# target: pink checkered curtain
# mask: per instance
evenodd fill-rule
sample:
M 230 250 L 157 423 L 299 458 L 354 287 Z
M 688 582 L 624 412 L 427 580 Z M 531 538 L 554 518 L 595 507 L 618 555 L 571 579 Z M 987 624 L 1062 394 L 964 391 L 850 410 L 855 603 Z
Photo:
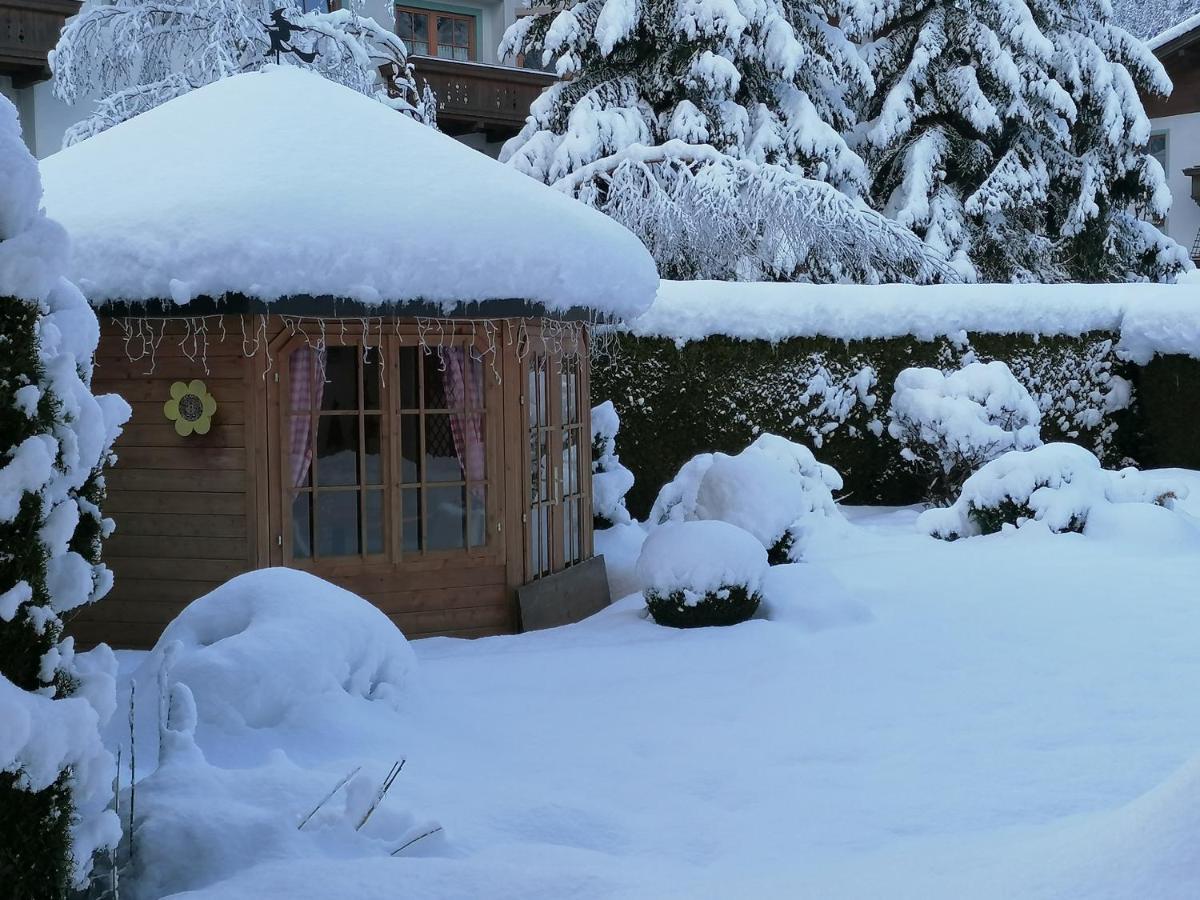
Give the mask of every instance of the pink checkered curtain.
M 450 413 L 450 423 L 456 451 L 465 479 L 481 483 L 486 477 L 486 462 L 483 417 L 478 411 L 483 408 L 483 374 L 481 365 L 470 358 L 468 349 L 463 347 L 442 348 L 443 373 L 448 404 L 454 412 Z M 472 412 L 462 412 L 465 407 Z
M 289 377 L 290 409 L 295 410 L 319 410 L 323 399 L 324 382 L 323 375 L 325 367 L 323 352 L 306 346 L 291 352 Z M 290 416 L 289 455 L 292 483 L 295 488 L 306 486 L 313 457 L 311 413 L 303 413 Z M 312 401 L 311 408 L 309 401 L 311 391 Z

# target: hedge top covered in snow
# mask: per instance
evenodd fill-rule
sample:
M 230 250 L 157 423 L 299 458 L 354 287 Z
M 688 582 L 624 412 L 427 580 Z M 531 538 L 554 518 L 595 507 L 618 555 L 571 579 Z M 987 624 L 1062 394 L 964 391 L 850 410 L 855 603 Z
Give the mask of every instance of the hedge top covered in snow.
M 554 313 L 582 307 L 605 315 L 634 316 L 652 303 L 658 276 L 649 254 L 633 235 L 607 217 L 371 99 L 298 68 L 273 66 L 206 85 L 43 160 L 46 209 L 72 234 L 72 275 L 92 302 L 165 300 L 183 304 L 195 297 L 237 294 L 267 302 L 293 296 L 341 298 L 370 304 L 420 301 L 441 306 L 449 314 L 458 303 L 514 299 L 543 304 Z
M 1066 335 L 1103 331 L 1121 334 L 1120 348 L 1136 361 L 1145 362 L 1156 353 L 1200 356 L 1200 281 L 1196 272 L 1185 274 L 1180 284 L 948 285 L 813 285 L 779 283 L 693 282 L 662 281 L 654 306 L 622 327 L 634 336 L 665 337 L 682 344 L 720 334 L 743 340 L 781 341 L 801 337 L 825 337 L 842 340 L 886 339 L 910 335 L 923 340 L 963 333 Z

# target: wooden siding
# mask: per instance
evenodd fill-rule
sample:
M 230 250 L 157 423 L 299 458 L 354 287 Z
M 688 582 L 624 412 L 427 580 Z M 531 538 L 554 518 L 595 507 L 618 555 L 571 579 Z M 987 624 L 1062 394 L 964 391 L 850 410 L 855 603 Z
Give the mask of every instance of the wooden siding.
M 183 324 L 169 326 L 156 351 L 152 372 L 149 358 L 130 363 L 119 325 L 103 319 L 94 390 L 121 394 L 129 402 L 134 414 L 117 444 L 118 463 L 107 475 L 109 493 L 104 512 L 116 521 L 117 531 L 105 545 L 105 558 L 115 575 L 115 587 L 107 599 L 80 612 L 69 627 L 83 646 L 102 641 L 118 647 L 149 647 L 185 605 L 237 574 L 264 566 L 290 564 L 278 539 L 287 520 L 279 481 L 281 416 L 275 368 L 293 338 L 273 316 L 268 325 L 271 353 L 243 356 L 240 325 L 230 320 L 225 342 L 210 341 L 206 358 L 209 371 L 182 351 Z M 498 368 L 503 379 L 489 394 L 489 415 L 494 417 L 488 457 L 496 508 L 489 516 L 496 531 L 485 550 L 431 554 L 395 563 L 349 559 L 297 565 L 372 601 L 410 637 L 445 635 L 471 637 L 515 632 L 519 626 L 515 589 L 524 581 L 523 510 L 528 482 L 528 441 L 522 404 L 523 372 L 516 351 L 515 330 L 504 334 Z M 219 403 L 209 434 L 178 437 L 162 410 L 174 381 L 201 378 Z M 417 327 L 401 324 L 398 331 L 415 335 Z M 592 547 L 589 521 L 584 547 Z
M 47 61 L 48 52 L 57 44 L 65 18 L 77 14 L 80 4 L 77 0 L 0 0 L 0 74 L 10 76 L 18 88 L 50 77 Z

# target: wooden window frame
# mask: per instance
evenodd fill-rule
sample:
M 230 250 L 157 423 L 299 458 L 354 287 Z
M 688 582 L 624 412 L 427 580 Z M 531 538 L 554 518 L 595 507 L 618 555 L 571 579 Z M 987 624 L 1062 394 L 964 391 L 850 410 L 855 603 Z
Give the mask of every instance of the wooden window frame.
M 500 522 L 503 509 L 501 391 L 487 360 L 488 348 L 470 335 L 447 335 L 434 346 L 420 347 L 417 335 L 400 328 L 396 334 L 362 334 L 361 328 L 347 329 L 345 334 L 328 340 L 330 350 L 342 346 L 369 347 L 382 354 L 383 370 L 378 412 L 364 409 L 364 365 L 359 361 L 358 408 L 352 412 L 359 417 L 359 484 L 353 486 L 293 488 L 290 483 L 289 419 L 294 414 L 290 407 L 290 356 L 293 351 L 313 344 L 306 336 L 289 336 L 271 351 L 279 362 L 279 379 L 273 383 L 275 400 L 269 407 L 276 422 L 271 423 L 277 450 L 271 456 L 276 460 L 268 473 L 274 518 L 272 562 L 328 576 L 364 569 L 400 566 L 430 566 L 436 568 L 457 563 L 502 563 L 505 551 Z M 483 408 L 485 449 L 485 479 L 481 482 L 402 482 L 401 459 L 400 356 L 400 349 L 418 349 L 421 353 L 437 354 L 440 347 L 471 347 L 476 358 L 483 358 L 484 374 Z M 481 484 L 486 492 L 484 525 L 486 541 L 481 545 L 436 550 L 404 551 L 400 521 L 404 489 L 421 488 L 422 547 L 429 527 L 425 511 L 427 487 L 464 485 Z M 319 556 L 316 545 L 317 517 L 314 498 L 312 557 L 294 556 L 292 501 L 297 492 L 312 493 L 353 489 L 360 495 L 359 554 Z M 369 490 L 383 490 L 383 554 L 366 554 L 365 522 L 360 509 Z M 376 414 L 381 417 L 380 451 L 383 473 L 380 485 L 365 485 L 364 416 Z M 314 458 L 320 414 L 310 409 L 298 412 L 310 416 Z M 423 405 L 424 354 L 419 360 L 419 399 Z M 431 413 L 449 416 L 450 409 Z M 425 415 L 420 418 L 423 437 Z M 350 410 L 332 415 L 351 415 Z
M 398 35 L 399 31 L 397 18 L 400 12 L 428 17 L 427 33 L 428 37 L 428 52 L 424 54 L 410 53 L 414 56 L 439 59 L 451 62 L 464 62 L 451 57 L 442 57 L 438 56 L 437 27 L 437 18 L 441 17 L 466 22 L 468 26 L 467 62 L 478 62 L 476 34 L 478 26 L 478 17 L 471 14 L 425 8 L 396 3 L 393 10 L 394 27 Z

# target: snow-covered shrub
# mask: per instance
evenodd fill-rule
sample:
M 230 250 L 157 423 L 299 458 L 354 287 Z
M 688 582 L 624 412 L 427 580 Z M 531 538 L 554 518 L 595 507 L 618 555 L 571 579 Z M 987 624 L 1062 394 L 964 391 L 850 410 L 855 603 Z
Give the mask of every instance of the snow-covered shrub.
M 395 710 L 415 667 L 415 658 L 402 632 L 376 607 L 360 597 L 312 575 L 292 569 L 272 568 L 242 574 L 188 605 L 165 629 L 152 655 L 166 669 L 171 683 L 186 683 L 196 703 L 200 733 L 211 726 L 226 733 L 257 732 L 283 726 L 318 732 L 334 728 L 347 710 L 371 701 Z
M 901 456 L 924 474 L 929 483 L 928 497 L 935 502 L 947 501 L 956 495 L 967 477 L 985 463 L 1010 450 L 1031 448 L 1040 445 L 1040 408 L 1003 362 L 972 363 L 948 375 L 935 368 L 908 368 L 897 376 L 889 408 L 888 434 L 901 444 Z
M 365 0 L 347 0 L 334 12 L 322 12 L 299 0 L 183 0 L 174 4 L 153 0 L 86 0 L 77 16 L 69 19 L 50 58 L 55 96 L 70 104 L 94 95 L 100 99 L 93 111 L 64 134 L 66 147 L 194 89 L 231 75 L 260 69 L 274 60 L 266 27 L 274 10 L 282 10 L 286 20 L 297 27 L 288 45 L 315 56 L 306 66 L 326 77 L 432 125 L 436 104 L 417 90 L 403 41 L 371 18 L 360 16 Z M 294 58 L 285 54 L 280 61 L 292 62 Z
M 761 590 L 762 606 L 760 611 L 768 620 L 795 626 L 807 631 L 816 631 L 859 624 L 871 620 L 872 613 L 827 567 L 815 563 L 772 566 L 763 577 Z
M 766 551 L 755 536 L 735 526 L 719 521 L 670 522 L 652 531 L 643 545 L 636 569 L 647 607 L 657 624 L 681 628 L 736 624 L 751 618 L 759 607 L 761 582 L 768 565 Z
M 205 887 L 274 861 L 383 856 L 437 826 L 416 816 L 399 785 L 380 803 L 378 793 L 392 763 L 404 758 L 408 727 L 400 708 L 414 676 L 415 658 L 403 634 L 378 608 L 352 593 L 299 570 L 275 568 L 240 575 L 186 607 L 169 626 L 134 676 L 141 744 L 153 729 L 156 746 L 138 748 L 138 766 L 145 774 L 137 784 L 134 861 L 121 879 L 122 897 L 149 900 Z M 330 796 L 329 792 L 347 772 L 351 776 Z M 361 825 L 373 803 L 378 806 Z
M 739 454 L 701 454 L 684 465 L 674 479 L 662 488 L 648 519 L 652 526 L 670 522 L 717 520 L 732 524 L 754 535 L 768 552 L 772 565 L 798 560 L 803 554 L 804 544 L 812 529 L 843 520 L 831 493 L 843 486 L 837 471 L 818 462 L 807 447 L 775 435 L 763 434 Z
M 1053 532 L 1084 532 L 1090 514 L 1096 506 L 1123 503 L 1146 503 L 1170 507 L 1188 494 L 1185 486 L 1131 468 L 1118 471 L 1104 469 L 1094 454 L 1074 444 L 1051 443 L 1027 451 L 1013 450 L 986 464 L 966 481 L 957 500 L 950 507 L 927 510 L 918 518 L 918 528 L 933 536 L 948 540 L 998 532 L 1006 525 L 1019 526 L 1028 522 L 1040 523 Z
M 130 412 L 121 398 L 91 394 L 92 359 L 100 335 L 96 317 L 78 290 L 63 277 L 69 248 L 66 233 L 40 210 L 41 187 L 37 167 L 21 139 L 16 109 L 0 96 L 0 789 L 0 897 L 62 897 L 88 881 L 94 852 L 119 840 L 120 824 L 107 806 L 112 787 L 113 757 L 101 744 L 98 730 L 112 714 L 115 661 L 106 647 L 75 657 L 72 638 L 63 638 L 63 615 L 105 596 L 113 578 L 100 559 L 101 541 L 114 527 L 99 511 L 104 494 L 103 467 L 111 461 L 111 445 Z
M 591 410 L 592 481 L 594 526 L 597 530 L 614 526 L 628 524 L 631 519 L 625 505 L 625 496 L 633 486 L 635 478 L 632 472 L 620 463 L 616 450 L 616 439 L 620 425 L 619 418 L 611 401 L 605 401 Z

